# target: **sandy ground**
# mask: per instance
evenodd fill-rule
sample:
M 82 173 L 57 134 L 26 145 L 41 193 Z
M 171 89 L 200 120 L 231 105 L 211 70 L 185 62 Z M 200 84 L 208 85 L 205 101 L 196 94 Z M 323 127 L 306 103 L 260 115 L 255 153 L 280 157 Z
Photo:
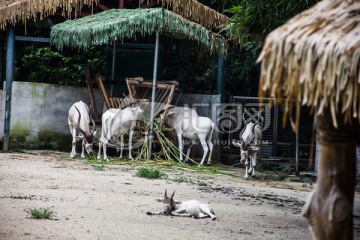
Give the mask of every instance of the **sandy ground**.
M 108 166 L 102 171 L 96 170 L 93 166 L 85 164 L 80 160 L 71 160 L 64 158 L 64 154 L 52 152 L 39 154 L 17 153 L 0 153 L 0 239 L 198 239 L 310 239 L 306 221 L 301 215 L 301 210 L 312 186 L 307 184 L 264 182 L 257 179 L 243 180 L 243 169 L 237 168 L 238 177 L 209 174 L 177 170 L 167 170 L 167 179 L 151 180 L 135 176 L 138 167 L 124 165 Z M 161 210 L 164 205 L 156 199 L 162 199 L 165 188 L 170 192 L 176 189 L 175 200 L 184 200 L 195 199 L 211 204 L 218 218 L 215 222 L 208 218 L 199 220 L 190 218 L 167 216 L 148 216 L 145 212 Z M 35 220 L 24 209 L 35 208 L 49 208 L 57 212 L 53 220 Z M 354 230 L 355 238 L 360 239 L 360 206 L 359 195 L 356 194 L 354 217 Z

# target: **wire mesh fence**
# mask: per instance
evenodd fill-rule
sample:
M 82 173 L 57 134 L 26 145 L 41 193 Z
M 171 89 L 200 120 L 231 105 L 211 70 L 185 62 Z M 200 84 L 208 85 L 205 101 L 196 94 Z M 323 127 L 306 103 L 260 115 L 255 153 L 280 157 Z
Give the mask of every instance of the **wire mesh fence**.
M 262 104 L 260 104 L 259 98 L 251 97 L 233 96 L 231 99 L 228 112 L 231 112 L 231 116 L 227 117 L 228 121 L 226 131 L 223 131 L 222 142 L 227 144 L 222 144 L 222 154 L 240 154 L 240 149 L 231 144 L 232 141 L 239 141 L 239 135 L 244 126 L 243 121 L 243 116 L 246 110 L 249 115 L 245 117 L 255 118 L 259 113 L 264 119 L 262 130 L 263 138 L 260 153 L 260 158 L 264 159 L 295 160 L 296 156 L 296 147 L 297 143 L 296 138 L 296 134 L 291 127 L 290 121 L 289 119 L 293 116 L 287 116 L 287 120 L 283 123 L 284 117 L 284 105 L 273 103 L 269 104 L 270 98 L 264 98 Z M 298 158 L 300 163 L 307 163 L 310 157 L 314 155 L 315 147 L 312 143 L 313 133 L 313 119 L 309 111 L 306 107 L 301 107 L 300 123 L 298 129 Z

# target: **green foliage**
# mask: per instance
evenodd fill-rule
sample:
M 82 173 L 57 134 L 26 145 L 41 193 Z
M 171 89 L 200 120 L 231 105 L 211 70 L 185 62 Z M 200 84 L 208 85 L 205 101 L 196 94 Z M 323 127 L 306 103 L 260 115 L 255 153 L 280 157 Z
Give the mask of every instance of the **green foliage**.
M 297 170 L 296 169 L 295 163 L 285 163 L 280 166 L 282 172 L 289 173 L 293 173 Z
M 17 57 L 19 59 L 16 70 L 16 80 L 21 81 L 36 82 L 51 83 L 72 86 L 86 86 L 85 77 L 82 71 L 83 67 L 88 65 L 94 74 L 100 74 L 104 75 L 105 69 L 105 54 L 103 51 L 92 48 L 87 51 L 81 51 L 76 53 L 72 52 L 58 52 L 49 47 L 35 47 L 32 45 L 24 47 Z
M 228 58 L 224 65 L 224 73 L 223 77 L 224 81 L 224 98 L 227 100 L 229 96 L 233 95 L 238 96 L 257 96 L 258 85 L 259 71 L 259 66 L 256 62 L 256 58 L 251 52 L 244 49 L 240 49 L 235 46 L 230 52 Z
M 231 16 L 230 21 L 222 27 L 222 32 L 230 39 L 235 40 L 248 50 L 252 49 L 255 55 L 261 47 L 266 35 L 279 26 L 283 24 L 292 17 L 297 14 L 308 8 L 320 0 L 259 0 L 255 1 L 249 0 L 240 0 L 236 1 L 229 1 L 232 6 L 224 11 Z
M 142 167 L 140 168 L 139 168 L 136 174 L 136 176 L 140 177 L 147 178 L 157 179 L 162 177 L 165 176 L 165 173 L 160 170 L 155 168 L 150 168 Z
M 175 181 L 174 182 L 182 183 L 183 182 L 188 182 L 188 179 L 184 178 L 186 177 L 181 176 L 177 176 L 171 180 Z
M 40 209 L 34 208 L 30 208 L 25 211 L 33 217 L 33 218 L 40 219 L 49 219 L 55 216 L 55 212 L 51 210 L 48 208 L 42 209 L 44 208 L 38 208 Z
M 94 165 L 94 169 L 98 171 L 103 171 L 105 166 L 103 164 L 101 165 Z
M 208 52 L 201 52 L 202 50 L 192 45 L 188 43 L 187 45 L 180 43 L 176 43 L 177 47 L 176 51 L 173 51 L 167 54 L 165 61 L 166 65 L 165 67 L 166 79 L 173 79 L 178 81 L 181 88 L 180 90 L 185 93 L 209 94 L 213 94 L 216 92 L 217 72 L 217 58 L 213 56 L 209 56 Z

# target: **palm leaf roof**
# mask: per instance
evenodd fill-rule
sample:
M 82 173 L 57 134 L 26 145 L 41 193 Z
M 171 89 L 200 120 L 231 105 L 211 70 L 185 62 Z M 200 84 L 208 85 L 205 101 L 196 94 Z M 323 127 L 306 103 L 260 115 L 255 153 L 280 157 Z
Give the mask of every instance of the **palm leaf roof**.
M 97 4 L 99 0 L 70 0 L 72 1 L 64 0 L 13 0 L 0 0 L 0 29 L 6 29 L 8 22 L 14 25 L 19 21 L 23 21 L 26 22 L 26 19 L 34 17 L 40 17 L 40 19 L 53 15 L 59 10 L 59 7 L 61 7 L 61 12 L 62 16 L 69 15 L 73 10 L 80 11 L 84 5 L 90 5 Z
M 360 119 L 360 15 L 360 0 L 325 0 L 291 19 L 287 23 L 271 32 L 267 37 L 258 61 L 261 61 L 261 73 L 259 87 L 259 97 L 267 95 L 276 98 L 278 102 L 282 102 L 283 97 L 285 97 L 286 111 L 291 114 L 294 100 L 297 102 L 296 119 L 293 128 L 298 124 L 300 103 L 311 108 L 315 118 L 323 113 L 325 109 L 330 109 L 333 125 L 337 127 L 336 115 L 340 113 L 344 114 L 346 122 L 350 122 L 354 118 Z
M 223 24 L 228 21 L 228 17 L 214 10 L 209 7 L 202 4 L 196 0 L 157 0 L 158 3 L 161 2 L 163 7 L 169 9 L 174 12 L 192 21 L 200 24 L 205 27 L 210 28 L 219 26 Z M 141 0 L 142 3 L 150 1 L 148 0 Z
M 47 0 L 0 0 L 0 29 L 6 29 L 8 22 L 14 25 L 19 21 L 26 22 L 27 19 L 40 17 L 40 19 L 53 15 L 60 10 L 63 16 L 71 16 L 72 11 L 74 13 L 80 12 L 85 5 L 90 6 L 96 5 L 103 0 Z M 184 17 L 202 25 L 207 28 L 219 26 L 229 19 L 224 15 L 202 4 L 196 0 L 162 0 L 163 7 L 171 9 L 174 12 Z M 141 0 L 142 3 L 148 2 L 145 0 Z
M 211 32 L 199 24 L 192 22 L 171 11 L 161 8 L 142 9 L 112 9 L 96 14 L 73 20 L 68 20 L 52 27 L 50 35 L 52 42 L 57 48 L 62 49 L 66 46 L 74 48 L 81 48 L 86 49 L 93 45 L 98 45 L 107 44 L 115 40 L 122 41 L 127 38 L 135 38 L 137 34 L 145 35 L 155 33 L 157 29 L 163 29 L 175 34 L 179 34 L 185 36 L 189 39 L 194 40 L 207 48 L 210 52 L 214 52 L 218 54 L 226 55 L 227 47 L 226 40 L 219 35 Z

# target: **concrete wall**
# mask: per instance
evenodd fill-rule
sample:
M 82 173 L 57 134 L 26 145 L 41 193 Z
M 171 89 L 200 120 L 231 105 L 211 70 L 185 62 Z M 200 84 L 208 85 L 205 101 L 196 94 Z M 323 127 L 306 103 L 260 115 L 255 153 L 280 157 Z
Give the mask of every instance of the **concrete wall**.
M 31 135 L 27 136 L 27 140 L 36 140 L 40 131 L 44 130 L 48 130 L 59 133 L 70 134 L 67 120 L 68 110 L 73 103 L 81 100 L 90 105 L 91 101 L 87 87 L 72 87 L 41 83 L 23 82 L 14 81 L 12 86 L 11 129 L 10 135 L 24 131 L 29 131 Z M 187 106 L 195 108 L 199 115 L 210 117 L 216 123 L 217 106 L 220 104 L 220 95 L 183 94 L 174 97 L 174 100 L 178 106 Z M 95 98 L 97 107 L 100 115 L 104 108 L 102 97 L 98 89 L 94 89 Z M 0 127 L 3 131 L 4 122 L 3 124 L 4 113 L 1 110 L 1 106 L 5 99 L 0 93 Z M 194 149 L 192 157 L 201 157 L 203 153 L 201 144 Z M 215 144 L 213 159 L 218 159 L 220 147 Z M 215 131 L 213 137 L 215 139 L 219 139 L 219 134 Z
M 14 129 L 27 129 L 31 132 L 27 140 L 32 140 L 37 138 L 39 131 L 44 129 L 62 133 L 70 133 L 67 121 L 68 110 L 74 102 L 81 100 L 90 105 L 91 103 L 87 87 L 73 87 L 42 83 L 24 82 L 18 82 L 14 81 L 12 86 L 11 119 L 11 131 Z M 98 107 L 103 106 L 101 95 L 97 88 L 94 92 Z M 0 122 L 0 127 L 4 125 Z

